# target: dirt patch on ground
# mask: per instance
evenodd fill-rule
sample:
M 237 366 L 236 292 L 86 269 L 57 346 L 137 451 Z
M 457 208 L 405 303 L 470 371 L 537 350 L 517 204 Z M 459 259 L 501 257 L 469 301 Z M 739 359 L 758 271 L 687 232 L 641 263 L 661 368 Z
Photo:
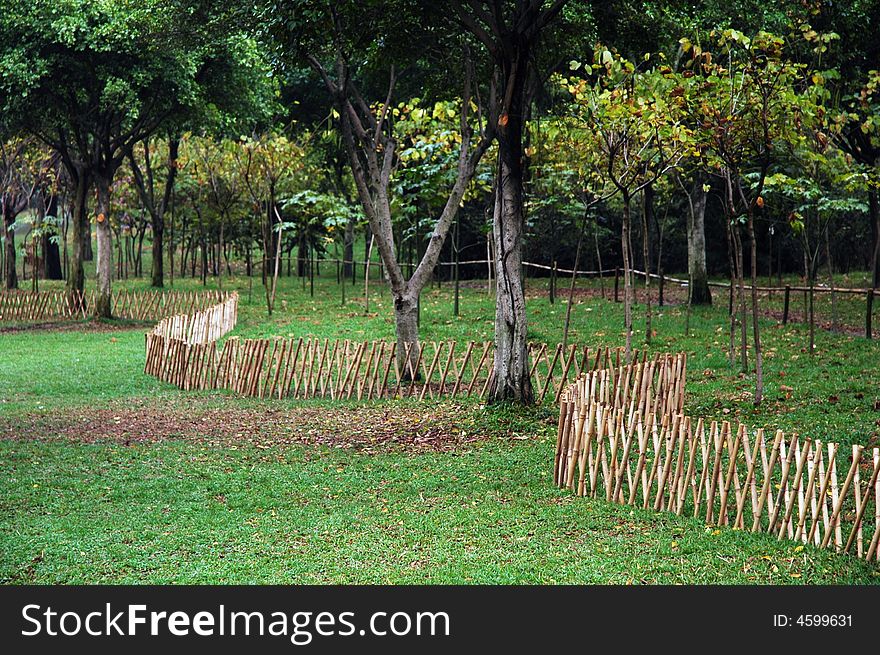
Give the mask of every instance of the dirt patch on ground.
M 9 417 L 0 416 L 0 439 L 15 440 L 69 441 L 81 443 L 113 442 L 125 445 L 180 440 L 222 447 L 254 447 L 263 449 L 294 444 L 310 444 L 372 452 L 400 449 L 422 451 L 448 451 L 491 438 L 526 439 L 532 436 L 519 434 L 499 423 L 494 432 L 487 433 L 484 422 L 480 420 L 478 407 L 447 403 L 410 407 L 403 405 L 367 407 L 309 407 L 207 408 L 195 406 L 166 408 L 146 403 L 135 406 L 102 409 L 77 408 L 57 413 L 29 413 L 23 416 Z
M 94 319 L 90 320 L 81 320 L 53 321 L 38 323 L 6 325 L 0 325 L 0 334 L 41 331 L 42 332 L 67 332 L 100 333 L 113 332 L 129 330 L 149 330 L 155 324 L 132 321 L 102 321 Z

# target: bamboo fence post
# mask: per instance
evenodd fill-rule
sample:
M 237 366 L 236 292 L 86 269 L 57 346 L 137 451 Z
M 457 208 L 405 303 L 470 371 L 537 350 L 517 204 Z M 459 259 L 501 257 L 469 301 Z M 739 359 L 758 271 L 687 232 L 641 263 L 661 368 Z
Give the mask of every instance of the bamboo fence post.
M 388 362 L 385 369 L 380 390 L 383 396 L 387 393 L 388 386 L 387 384 L 392 366 L 395 362 L 395 354 L 396 350 L 394 344 L 389 344 L 389 349 Z
M 430 367 L 428 371 L 419 397 L 419 401 L 423 400 L 426 392 L 430 389 L 431 378 L 432 378 L 440 353 L 443 348 L 443 342 L 439 342 L 439 346 L 435 341 L 433 344 L 435 351 Z M 431 392 L 431 398 L 435 397 L 432 390 Z
M 621 459 L 621 463 L 616 476 L 612 497 L 612 501 L 616 503 L 623 502 L 619 499 L 622 492 L 624 472 L 630 473 L 629 459 L 634 433 L 634 421 L 631 421 L 629 427 L 625 430 L 624 449 Z M 629 478 L 630 482 L 630 489 L 632 489 L 632 478 Z
M 806 496 L 812 501 L 809 505 L 805 503 L 800 511 L 794 537 L 795 540 L 801 540 L 808 509 L 812 510 L 812 506 L 815 501 L 814 493 L 816 476 L 818 472 L 818 458 L 821 458 L 822 450 L 821 445 L 821 441 L 817 440 L 815 446 L 812 450 L 812 455 L 808 460 L 808 478 Z
M 719 515 L 723 525 L 726 525 L 728 521 L 728 515 L 727 510 L 729 493 L 732 480 L 736 475 L 737 464 L 736 459 L 744 430 L 744 426 L 740 425 L 732 447 L 729 448 L 729 463 L 728 470 L 721 496 Z M 728 423 L 727 433 L 730 434 L 730 428 Z
M 875 532 L 872 541 L 876 549 L 876 543 L 877 537 L 880 532 L 880 481 L 879 479 L 875 485 L 874 493 L 875 509 Z M 875 470 L 880 466 L 880 448 L 874 448 L 873 453 L 873 463 Z M 868 554 L 865 559 L 870 559 L 872 555 Z M 880 560 L 880 554 L 878 554 L 878 560 Z
M 469 341 L 463 358 L 461 366 L 457 374 L 456 381 L 450 396 L 454 397 L 457 395 L 462 383 L 464 374 L 475 344 L 475 341 Z
M 856 514 L 851 532 L 844 548 L 844 553 L 848 552 L 857 534 L 861 537 L 861 532 L 862 521 L 870 496 L 876 485 L 878 480 L 878 473 L 880 473 L 880 468 L 875 466 L 871 477 L 861 501 Z M 861 557 L 862 553 L 860 551 L 857 556 Z M 857 457 L 854 451 L 854 459 Z M 859 457 L 862 455 L 859 452 Z
M 811 447 L 811 440 L 805 437 L 803 446 L 798 457 L 796 452 L 796 468 L 794 481 L 791 492 L 788 496 L 785 503 L 785 510 L 781 526 L 778 535 L 778 540 L 782 539 L 789 524 L 794 507 L 794 501 L 801 486 L 803 470 L 807 456 Z M 795 452 L 794 448 L 789 452 Z
M 745 481 L 743 485 L 744 488 L 748 487 L 751 493 L 752 507 L 752 512 L 753 518 L 757 513 L 757 493 L 754 474 L 759 454 L 759 443 L 763 438 L 763 430 L 759 428 L 756 433 L 754 446 L 750 455 L 749 450 L 749 443 L 747 431 L 744 432 L 743 437 L 744 456 L 746 461 L 747 471 Z M 745 492 L 737 505 L 737 511 L 734 524 L 734 528 L 744 528 L 743 516 L 746 496 Z
M 554 460 L 554 484 L 561 487 L 559 468 L 560 464 L 562 443 L 568 408 L 568 398 L 561 399 L 560 406 L 557 433 L 556 450 Z
M 665 443 L 666 433 L 668 426 L 669 416 L 665 414 L 662 418 L 659 434 L 656 429 L 656 425 L 651 426 L 651 437 L 654 447 L 654 455 L 650 472 L 644 486 L 642 509 L 648 509 L 650 504 L 651 490 L 659 469 L 661 456 L 661 446 Z
M 853 493 L 854 497 L 856 514 L 860 516 L 861 514 L 862 501 L 860 483 L 860 472 L 858 467 L 855 472 L 853 483 Z M 863 534 L 859 524 L 859 528 L 857 537 L 857 555 L 861 557 L 863 549 Z M 853 445 L 853 456 L 855 456 L 856 447 Z M 847 550 L 849 545 L 852 545 L 850 539 L 848 539 Z
M 764 469 L 764 482 L 759 499 L 757 511 L 754 516 L 751 532 L 758 532 L 761 527 L 761 520 L 764 506 L 768 499 L 772 483 L 772 473 L 778 457 L 784 437 L 782 430 L 777 430 L 771 452 L 769 463 Z M 763 440 L 761 448 L 763 452 Z M 772 531 L 772 525 L 768 530 Z M 771 512 L 774 510 L 768 508 Z
M 853 461 L 835 504 L 831 517 L 831 526 L 838 530 L 837 524 L 842 507 L 848 491 L 860 462 L 863 447 L 857 445 L 857 450 L 854 452 Z M 830 540 L 832 530 L 828 530 L 825 535 L 822 542 L 821 547 L 826 548 Z
M 827 522 L 827 501 L 826 501 L 832 470 L 832 463 L 836 456 L 837 448 L 837 444 L 833 443 L 827 444 L 829 456 L 829 464 L 827 470 L 823 472 L 823 461 L 821 457 L 818 465 L 819 473 L 823 480 L 822 484 L 819 491 L 819 500 L 821 503 L 821 512 L 824 516 L 826 521 L 826 530 L 828 529 Z M 812 542 L 816 533 L 817 528 L 820 515 L 819 507 L 816 507 L 812 513 L 811 525 L 807 537 L 807 543 Z

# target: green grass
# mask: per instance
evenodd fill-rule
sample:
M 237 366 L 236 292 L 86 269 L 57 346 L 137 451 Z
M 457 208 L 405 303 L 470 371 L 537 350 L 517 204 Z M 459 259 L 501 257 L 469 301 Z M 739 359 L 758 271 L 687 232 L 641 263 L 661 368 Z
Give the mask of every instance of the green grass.
M 510 447 L 509 443 L 493 443 L 454 454 L 362 456 L 330 450 L 295 448 L 279 451 L 220 451 L 177 444 L 144 447 L 92 446 L 5 442 L 1 453 L 8 470 L 3 498 L 1 575 L 8 582 L 73 583 L 621 583 L 878 582 L 867 565 L 826 552 L 796 550 L 793 544 L 726 530 L 708 530 L 699 523 L 578 498 L 556 491 L 547 479 L 547 456 L 553 452 L 549 438 Z
M 741 532 L 708 529 L 696 520 L 654 514 L 575 497 L 554 488 L 550 479 L 554 424 L 553 409 L 480 408 L 476 400 L 467 407 L 489 439 L 441 453 L 389 448 L 372 453 L 307 445 L 224 448 L 174 438 L 154 444 L 78 443 L 46 434 L 19 434 L 20 439 L 0 441 L 0 580 L 13 583 L 94 582 L 348 582 L 455 583 L 459 582 L 878 583 L 877 569 L 855 559 Z M 878 446 L 880 386 L 877 344 L 857 337 L 818 331 L 818 353 L 808 355 L 806 325 L 764 322 L 766 402 L 756 409 L 750 400 L 754 379 L 727 364 L 725 307 L 694 310 L 686 338 L 683 307 L 665 307 L 655 317 L 652 349 L 689 352 L 687 412 L 710 419 L 740 419 L 753 426 L 778 427 L 823 440 Z M 143 328 L 112 331 L 29 331 L 0 334 L 4 356 L 0 381 L 0 422 L 15 426 L 20 417 L 110 407 L 118 412 L 143 401 L 170 407 L 191 396 L 143 375 Z M 370 314 L 364 316 L 363 283 L 347 289 L 348 302 L 342 307 L 336 279 L 317 280 L 314 299 L 297 279 L 281 279 L 278 311 L 268 319 L 258 278 L 249 297 L 246 278 L 223 282 L 241 293 L 239 336 L 291 335 L 369 339 L 393 337 L 390 298 L 378 280 L 371 284 Z M 463 289 L 461 317 L 452 317 L 452 285 L 426 290 L 422 303 L 422 339 L 491 339 L 495 303 L 482 289 Z M 584 344 L 616 346 L 622 344 L 622 306 L 609 301 L 583 299 L 573 308 L 571 340 Z M 543 291 L 547 280 L 529 280 L 530 339 L 554 344 L 560 341 L 566 303 L 549 304 Z M 195 402 L 205 407 L 267 407 L 295 413 L 303 404 L 292 400 L 262 402 L 221 393 L 197 393 Z M 534 439 L 510 440 L 511 426 Z M 174 288 L 198 288 L 197 282 L 176 280 Z M 334 409 L 329 402 L 310 402 L 308 406 Z M 638 307 L 635 326 L 641 329 L 642 313 Z M 386 401 L 389 413 L 399 404 Z

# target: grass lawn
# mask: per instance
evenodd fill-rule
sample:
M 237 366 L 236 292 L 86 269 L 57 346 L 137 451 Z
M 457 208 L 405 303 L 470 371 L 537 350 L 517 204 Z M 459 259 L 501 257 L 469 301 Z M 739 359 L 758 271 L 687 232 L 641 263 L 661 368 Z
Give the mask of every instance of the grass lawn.
M 575 497 L 554 487 L 551 478 L 556 416 L 552 403 L 539 408 L 484 407 L 478 400 L 450 402 L 385 401 L 366 404 L 240 399 L 226 393 L 184 393 L 142 374 L 144 329 L 89 323 L 78 329 L 0 332 L 0 510 L 0 580 L 9 583 L 208 583 L 215 582 L 316 583 L 879 583 L 880 567 L 766 536 L 706 528 L 700 521 L 646 512 Z M 880 445 L 880 345 L 856 336 L 818 331 L 816 355 L 807 353 L 807 326 L 764 321 L 766 402 L 757 409 L 750 403 L 753 379 L 728 365 L 726 306 L 694 310 L 686 338 L 683 307 L 668 305 L 655 314 L 652 349 L 689 352 L 687 412 L 708 418 L 734 420 L 847 444 Z M 364 314 L 363 287 L 348 287 L 345 307 L 334 277 L 317 280 L 314 298 L 298 279 L 281 279 L 277 312 L 268 319 L 258 278 L 249 295 L 247 278 L 224 282 L 224 288 L 238 288 L 242 298 L 238 336 L 289 335 L 367 339 L 392 337 L 390 297 L 378 281 L 371 285 L 370 314 Z M 452 317 L 452 285 L 426 290 L 422 303 L 422 339 L 491 339 L 495 303 L 483 288 L 462 289 L 461 317 Z M 583 294 L 573 309 L 571 340 L 582 344 L 616 346 L 622 344 L 622 305 Z M 529 280 L 530 339 L 556 344 L 561 338 L 566 302 L 548 303 L 543 280 Z M 637 341 L 642 339 L 642 308 L 636 308 Z M 178 280 L 174 287 L 195 288 L 200 285 Z

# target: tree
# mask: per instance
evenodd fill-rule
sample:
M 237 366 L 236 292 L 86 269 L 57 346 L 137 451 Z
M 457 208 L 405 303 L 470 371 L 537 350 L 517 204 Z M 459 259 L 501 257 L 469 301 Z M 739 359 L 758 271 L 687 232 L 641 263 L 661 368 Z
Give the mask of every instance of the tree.
M 177 134 L 171 134 L 165 143 L 157 144 L 155 139 L 145 138 L 141 143 L 139 149 L 136 145 L 128 151 L 128 158 L 132 172 L 134 184 L 143 206 L 150 216 L 152 229 L 152 255 L 151 286 L 159 288 L 164 287 L 164 266 L 163 259 L 164 249 L 165 217 L 170 207 L 178 166 L 178 158 L 180 138 Z M 154 160 L 160 152 L 164 157 L 164 184 L 160 187 L 159 173 L 155 169 Z
M 761 31 L 751 38 L 735 30 L 724 30 L 713 35 L 720 55 L 714 59 L 709 56 L 702 58 L 702 75 L 695 77 L 699 101 L 694 104 L 710 168 L 720 181 L 731 260 L 731 292 L 736 284 L 741 318 L 741 347 L 743 370 L 748 371 L 743 255 L 741 228 L 745 227 L 750 246 L 751 314 L 756 376 L 754 403 L 760 404 L 763 397 L 763 361 L 758 314 L 757 267 L 757 244 L 755 232 L 755 216 L 764 205 L 763 190 L 778 150 L 783 151 L 784 145 L 796 139 L 800 100 L 794 87 L 802 68 L 783 57 L 783 38 Z M 735 316 L 731 303 L 731 360 L 733 356 Z
M 266 292 L 267 309 L 270 316 L 273 311 L 280 265 L 283 222 L 279 206 L 281 196 L 292 194 L 291 181 L 303 168 L 304 150 L 300 144 L 291 141 L 284 134 L 276 133 L 243 140 L 238 149 L 234 152 L 245 187 L 255 208 L 264 219 L 261 223 L 262 244 L 264 253 L 262 271 Z
M 456 173 L 441 210 L 434 221 L 432 231 L 421 259 L 409 278 L 402 271 L 395 249 L 393 179 L 397 167 L 405 163 L 404 153 L 400 149 L 400 133 L 394 128 L 398 118 L 404 119 L 394 101 L 398 78 L 394 64 L 386 67 L 388 84 L 383 94 L 384 101 L 370 102 L 357 77 L 374 71 L 358 71 L 348 54 L 351 43 L 362 31 L 352 23 L 363 21 L 363 13 L 346 5 L 342 7 L 314 8 L 312 29 L 324 26 L 333 37 L 331 50 L 313 38 L 300 44 L 304 58 L 318 75 L 332 98 L 355 187 L 383 263 L 393 299 L 397 340 L 397 359 L 403 376 L 416 377 L 420 351 L 418 335 L 418 310 L 420 294 L 436 267 L 443 244 L 478 164 L 494 139 L 495 125 L 491 120 L 484 123 L 475 144 L 471 120 L 472 104 L 482 116 L 482 109 L 472 96 L 473 68 L 467 47 L 459 44 L 463 68 L 463 85 L 458 114 Z M 388 37 L 393 39 L 395 30 L 389 30 Z M 291 38 L 287 31 L 282 38 Z
M 111 315 L 112 240 L 109 222 L 112 182 L 119 167 L 134 147 L 163 127 L 203 110 L 218 113 L 228 95 L 227 82 L 244 69 L 256 79 L 264 68 L 255 57 L 256 52 L 224 13 L 205 0 L 184 0 L 174 4 L 152 0 L 134 4 L 126 0 L 109 0 L 99 3 L 77 0 L 61 3 L 51 0 L 0 0 L 0 12 L 4 17 L 0 31 L 4 110 L 15 122 L 56 150 L 76 187 L 72 228 L 73 244 L 68 288 L 75 292 L 83 290 L 82 235 L 88 229 L 87 198 L 93 184 L 97 191 L 98 294 L 95 311 L 100 317 Z M 255 92 L 245 91 L 244 98 Z
M 634 299 L 632 279 L 632 203 L 634 198 L 676 167 L 686 150 L 693 147 L 691 133 L 681 121 L 688 98 L 680 78 L 666 64 L 639 71 L 634 64 L 599 45 L 596 50 L 592 65 L 585 71 L 586 77 L 573 77 L 565 82 L 573 98 L 575 118 L 583 125 L 584 151 L 594 151 L 593 176 L 604 181 L 595 188 L 610 184 L 617 190 L 622 206 L 621 250 L 624 268 L 625 339 L 627 359 L 632 351 L 632 307 Z M 646 340 L 650 339 L 650 313 L 646 313 Z M 646 284 L 649 279 L 647 245 L 645 241 Z M 647 240 L 647 219 L 643 223 L 643 238 Z M 582 66 L 579 62 L 571 62 L 571 68 L 577 70 Z
M 493 215 L 493 238 L 496 278 L 495 354 L 488 396 L 490 401 L 510 400 L 521 403 L 531 403 L 534 399 L 528 360 L 527 321 L 522 273 L 522 243 L 525 226 L 524 178 L 527 158 L 523 139 L 529 112 L 543 72 L 535 69 L 538 45 L 543 33 L 562 11 L 567 0 L 528 0 L 479 2 L 455 0 L 451 3 L 459 24 L 485 48 L 491 62 L 489 123 L 497 127 L 498 150 Z
M 0 209 L 2 209 L 2 233 L 4 248 L 4 267 L 3 274 L 6 289 L 18 289 L 18 282 L 16 263 L 15 232 L 14 227 L 17 215 L 26 209 L 35 190 L 33 185 L 28 185 L 22 175 L 28 142 L 22 138 L 7 142 L 0 142 Z
M 842 138 L 837 139 L 840 147 L 856 161 L 864 167 L 867 173 L 868 208 L 872 231 L 871 282 L 874 289 L 880 288 L 880 200 L 877 195 L 880 191 L 880 70 L 872 70 L 867 74 L 867 79 L 859 91 L 848 102 L 848 111 L 842 115 L 846 123 L 842 126 Z
M 37 196 L 49 186 L 53 166 L 51 154 L 31 137 L 19 136 L 0 142 L 0 220 L 2 220 L 2 234 L 5 252 L 3 276 L 7 289 L 18 289 L 18 277 L 16 267 L 15 229 L 18 225 L 17 217 L 29 207 Z M 43 231 L 38 230 L 36 234 L 42 237 Z

